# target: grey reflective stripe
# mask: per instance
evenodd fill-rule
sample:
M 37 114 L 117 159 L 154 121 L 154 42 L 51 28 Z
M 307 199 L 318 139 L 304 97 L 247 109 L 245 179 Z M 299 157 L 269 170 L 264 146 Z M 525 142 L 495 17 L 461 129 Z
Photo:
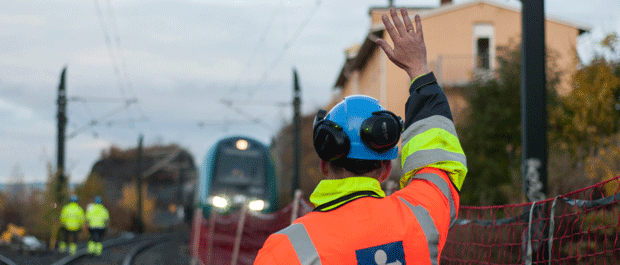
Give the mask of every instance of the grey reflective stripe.
M 446 161 L 455 161 L 461 163 L 465 168 L 467 165 L 465 155 L 448 151 L 441 149 L 429 149 L 425 150 L 420 150 L 413 153 L 406 157 L 405 163 L 403 165 L 403 172 L 408 172 L 417 169 L 421 167 L 427 166 L 437 162 Z
M 438 258 L 439 234 L 438 230 L 432 218 L 427 210 L 422 206 L 414 206 L 403 198 L 399 197 L 399 199 L 409 207 L 415 216 L 417 220 L 420 225 L 428 243 L 428 247 L 430 256 L 431 264 L 436 265 L 438 264 Z
M 436 174 L 432 173 L 423 173 L 414 175 L 413 179 L 423 179 L 428 181 L 432 183 L 439 188 L 439 189 L 448 200 L 450 207 L 450 225 L 451 227 L 456 219 L 456 212 L 455 203 L 451 195 L 451 192 L 449 187 L 450 184 L 446 182 L 443 178 Z
M 402 137 L 403 141 L 401 142 L 406 143 L 414 137 L 430 129 L 439 128 L 444 130 L 452 134 L 458 138 L 453 122 L 449 119 L 443 116 L 439 115 L 436 115 L 420 120 L 410 125 L 403 133 Z
M 304 265 L 322 265 L 317 251 L 303 224 L 297 223 L 290 226 L 276 233 L 277 234 L 283 234 L 287 236 L 293 247 L 301 264 Z

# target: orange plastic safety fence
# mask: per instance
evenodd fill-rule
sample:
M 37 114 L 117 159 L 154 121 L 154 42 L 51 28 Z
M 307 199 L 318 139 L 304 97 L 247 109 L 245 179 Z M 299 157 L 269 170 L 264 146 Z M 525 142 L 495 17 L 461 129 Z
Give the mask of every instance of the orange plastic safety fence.
M 620 176 L 568 194 L 533 203 L 500 206 L 478 207 L 462 206 L 459 210 L 458 219 L 451 228 L 441 256 L 441 264 L 620 264 Z

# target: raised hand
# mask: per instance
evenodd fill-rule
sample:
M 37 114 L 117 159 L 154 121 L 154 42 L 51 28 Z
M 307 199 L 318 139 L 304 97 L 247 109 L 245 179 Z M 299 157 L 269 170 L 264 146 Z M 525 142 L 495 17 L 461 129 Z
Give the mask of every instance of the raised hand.
M 390 60 L 399 67 L 406 71 L 409 76 L 412 80 L 419 76 L 430 72 L 427 65 L 426 49 L 422 29 L 421 20 L 418 14 L 415 17 L 415 30 L 411 21 L 405 8 L 400 9 L 404 22 L 401 21 L 395 9 L 391 7 L 390 12 L 394 25 L 391 22 L 387 15 L 382 15 L 382 20 L 388 33 L 394 44 L 394 49 L 384 39 L 378 39 L 377 42 L 387 55 Z

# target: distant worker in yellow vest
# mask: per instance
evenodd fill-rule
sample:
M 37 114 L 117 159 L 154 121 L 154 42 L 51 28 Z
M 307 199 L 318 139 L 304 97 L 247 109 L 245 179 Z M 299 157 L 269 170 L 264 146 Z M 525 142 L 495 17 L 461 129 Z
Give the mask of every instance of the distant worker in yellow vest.
M 88 252 L 95 255 L 100 256 L 102 252 L 102 245 L 101 241 L 107 227 L 109 219 L 109 213 L 107 209 L 102 205 L 102 200 L 100 196 L 96 196 L 94 199 L 94 204 L 89 205 L 87 209 L 86 216 L 87 221 L 90 234 L 90 239 L 87 246 Z
M 69 242 L 69 252 L 72 256 L 76 254 L 77 248 L 78 233 L 84 224 L 85 220 L 84 212 L 82 208 L 78 203 L 78 195 L 70 195 L 70 202 L 66 205 L 63 208 L 60 215 L 60 219 L 62 226 L 62 231 L 63 239 L 59 243 L 59 249 L 61 253 L 66 251 L 66 244 L 65 240 Z

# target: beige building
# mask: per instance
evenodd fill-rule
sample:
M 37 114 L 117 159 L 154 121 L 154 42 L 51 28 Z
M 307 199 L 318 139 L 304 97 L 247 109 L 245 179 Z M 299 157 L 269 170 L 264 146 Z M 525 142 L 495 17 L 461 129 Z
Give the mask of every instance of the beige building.
M 456 119 L 466 103 L 456 88 L 468 83 L 476 75 L 489 76 L 497 66 L 498 47 L 521 43 L 521 14 L 520 9 L 490 0 L 474 0 L 459 4 L 453 4 L 448 0 L 442 0 L 442 5 L 437 8 L 407 8 L 410 16 L 417 14 L 421 16 L 427 50 L 427 59 L 430 70 L 434 72 L 440 85 L 445 89 Z M 409 94 L 408 90 L 410 81 L 406 73 L 389 61 L 386 55 L 373 40 L 380 37 L 393 44 L 381 21 L 381 14 L 389 14 L 389 8 L 371 8 L 369 12 L 371 19 L 370 31 L 362 45 L 357 45 L 346 50 L 347 59 L 334 86 L 342 92 L 333 100 L 338 101 L 343 97 L 354 94 L 365 94 L 376 98 L 389 110 L 404 118 L 404 106 Z M 590 29 L 572 22 L 546 16 L 545 28 L 547 52 L 552 51 L 558 55 L 556 62 L 563 74 L 558 92 L 563 96 L 570 91 L 569 78 L 577 68 L 576 53 L 577 37 Z

